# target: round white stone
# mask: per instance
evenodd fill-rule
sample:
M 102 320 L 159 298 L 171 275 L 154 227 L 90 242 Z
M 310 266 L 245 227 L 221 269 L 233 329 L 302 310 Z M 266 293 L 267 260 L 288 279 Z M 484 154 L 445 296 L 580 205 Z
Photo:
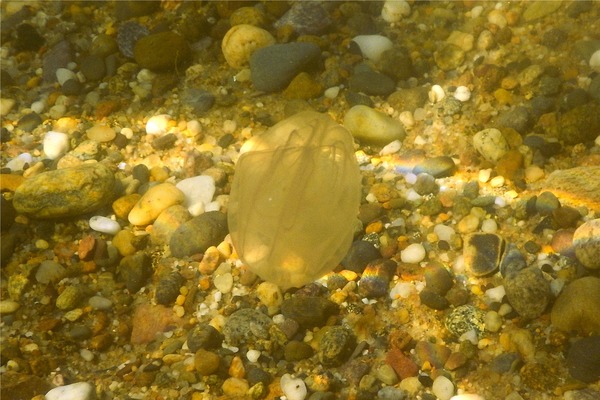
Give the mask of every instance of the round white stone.
M 358 35 L 352 39 L 359 47 L 363 56 L 375 62 L 379 60 L 383 52 L 393 47 L 392 41 L 388 38 L 384 36 L 380 35 Z
M 90 228 L 98 232 L 114 235 L 122 229 L 118 222 L 111 219 L 107 217 L 101 216 L 94 216 L 90 218 L 89 223 Z
M 6 165 L 6 167 L 10 169 L 12 171 L 22 171 L 25 164 L 31 164 L 33 161 L 33 157 L 28 153 L 23 153 L 21 154 L 20 154 L 16 157 L 10 160 Z
M 433 103 L 437 103 L 444 99 L 445 97 L 445 92 L 443 88 L 439 85 L 433 85 L 430 90 L 428 96 L 429 96 L 429 100 Z
M 432 391 L 434 395 L 436 395 L 439 400 L 449 400 L 454 393 L 454 384 L 446 377 L 440 374 L 434 381 L 432 387 Z
M 434 227 L 434 232 L 437 236 L 439 240 L 443 240 L 444 241 L 449 242 L 454 234 L 455 234 L 455 230 L 451 227 L 443 224 L 439 224 Z
M 43 141 L 43 149 L 45 154 L 48 158 L 53 160 L 57 158 L 66 153 L 69 148 L 69 138 L 67 134 L 60 132 L 50 131 L 45 134 Z
M 381 15 L 384 20 L 389 23 L 399 22 L 401 20 L 405 17 L 410 15 L 410 6 L 407 1 L 403 0 L 387 0 L 384 4 L 382 10 Z
M 281 377 L 280 384 L 281 388 L 288 400 L 304 400 L 307 395 L 307 389 L 305 384 L 302 379 L 298 378 L 294 378 L 289 374 L 285 374 Z
M 487 219 L 482 222 L 481 226 L 481 230 L 486 233 L 494 233 L 498 230 L 498 226 L 495 220 L 491 219 Z
M 335 86 L 328 88 L 324 91 L 324 95 L 326 98 L 333 99 L 337 97 L 340 91 L 340 87 L 338 86 Z
M 171 119 L 170 115 L 164 114 L 163 114 L 153 116 L 147 121 L 146 126 L 146 133 L 150 135 L 162 135 L 167 133 Z
M 45 399 L 48 400 L 91 400 L 95 398 L 95 392 L 94 388 L 90 383 L 84 382 L 79 382 L 68 385 L 60 386 L 52 389 L 46 394 Z
M 380 155 L 385 155 L 392 154 L 398 152 L 401 148 L 402 144 L 400 140 L 395 140 L 384 146 L 380 152 Z
M 177 183 L 176 187 L 183 193 L 185 198 L 184 205 L 188 210 L 192 216 L 196 216 L 206 211 L 206 206 L 212 201 L 216 188 L 213 176 L 201 175 L 194 177 L 185 179 Z
M 406 247 L 401 253 L 401 261 L 407 263 L 418 263 L 422 261 L 425 257 L 426 253 L 425 249 L 422 244 L 418 243 L 413 243 Z
M 46 106 L 46 104 L 44 101 L 40 100 L 33 102 L 30 107 L 32 111 L 38 114 L 41 114 L 44 110 Z
M 465 86 L 458 86 L 455 91 L 454 94 L 454 98 L 462 102 L 465 102 L 469 100 L 471 96 L 471 92 L 469 88 Z
M 248 361 L 253 362 L 257 362 L 261 354 L 261 352 L 257 350 L 253 349 L 250 349 L 246 354 L 246 358 L 247 356 Z

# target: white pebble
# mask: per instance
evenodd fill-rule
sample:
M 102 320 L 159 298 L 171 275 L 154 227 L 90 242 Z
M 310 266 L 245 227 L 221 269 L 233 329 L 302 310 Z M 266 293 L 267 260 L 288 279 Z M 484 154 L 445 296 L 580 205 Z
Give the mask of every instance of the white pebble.
M 225 120 L 223 123 L 223 127 L 222 129 L 224 133 L 234 133 L 237 128 L 237 123 L 233 120 Z
M 598 136 L 597 136 L 594 142 L 594 143 L 596 146 L 600 146 L 600 135 Z
M 589 62 L 589 66 L 594 70 L 597 72 L 600 72 L 600 50 L 598 50 L 594 52 L 590 58 Z
M 326 98 L 333 99 L 337 97 L 340 91 L 340 87 L 338 86 L 335 86 L 328 88 L 324 91 L 324 95 Z
M 36 281 L 40 283 L 45 284 L 62 279 L 66 273 L 66 269 L 60 264 L 55 261 L 51 260 L 45 260 L 40 263 L 35 275 Z
M 454 384 L 446 377 L 440 374 L 434 381 L 432 387 L 432 391 L 434 395 L 436 395 L 439 400 L 449 400 L 454 393 Z
M 162 114 L 153 116 L 147 121 L 146 126 L 146 133 L 150 135 L 162 135 L 167 133 L 171 121 L 171 117 L 166 114 Z
M 201 131 L 201 127 L 202 129 L 200 122 L 196 120 L 192 120 L 187 122 L 186 127 L 189 132 L 194 135 L 198 135 Z
M 60 386 L 50 390 L 45 396 L 45 400 L 91 400 L 95 398 L 95 392 L 94 388 L 90 383 L 84 382 L 79 382 L 68 385 Z
M 418 263 L 422 261 L 425 257 L 426 253 L 425 249 L 422 244 L 418 243 L 413 243 L 406 247 L 401 253 L 401 261 L 405 263 Z
M 48 112 L 49 116 L 53 119 L 59 119 L 65 115 L 67 108 L 64 104 L 56 104 L 50 108 Z
M 439 85 L 438 86 L 437 84 L 432 86 L 429 92 L 428 96 L 431 103 L 437 103 L 444 99 L 445 97 L 445 92 L 443 88 Z
M 139 71 L 136 77 L 138 82 L 143 83 L 148 82 L 152 82 L 156 76 L 157 75 L 153 72 L 149 70 L 144 68 Z
M 444 241 L 449 242 L 454 234 L 455 234 L 455 230 L 451 227 L 443 224 L 439 224 L 434 227 L 434 232 L 437 236 L 439 240 L 443 240 Z
M 133 130 L 130 128 L 126 127 L 121 129 L 120 134 L 121 134 L 127 138 L 127 139 L 131 139 L 133 136 Z
M 496 176 L 490 180 L 490 186 L 494 188 L 498 188 L 503 186 L 505 182 L 505 178 L 502 176 Z
M 492 170 L 492 169 L 487 168 L 489 169 L 482 169 L 479 171 L 478 178 L 479 182 L 484 183 L 488 182 L 491 176 Z
M 47 158 L 53 160 L 59 157 L 65 153 L 69 148 L 69 138 L 67 134 L 60 132 L 50 131 L 45 134 L 43 141 L 43 150 Z
M 73 79 L 73 80 L 77 80 L 77 78 L 76 74 L 72 71 L 68 69 L 64 68 L 58 68 L 56 71 L 56 76 L 58 83 L 62 86 L 67 81 Z
M 363 56 L 375 62 L 377 62 L 385 51 L 393 47 L 393 42 L 388 38 L 384 36 L 380 35 L 358 35 L 352 39 L 359 47 Z
M 206 210 L 206 206 L 212 201 L 216 188 L 213 176 L 201 175 L 194 177 L 185 179 L 177 183 L 176 186 L 185 196 L 184 206 L 188 208 L 188 210 L 192 216 L 196 216 L 202 213 Z
M 246 354 L 246 358 L 247 356 L 248 361 L 253 362 L 257 362 L 260 357 L 261 353 L 260 351 L 254 349 L 250 349 Z
M 7 115 L 13 108 L 16 104 L 16 100 L 8 98 L 0 98 L 0 115 L 3 116 Z
M 98 232 L 114 235 L 122 229 L 119 223 L 107 217 L 101 216 L 94 216 L 90 218 L 89 223 L 90 228 Z
M 305 384 L 303 380 L 299 378 L 294 378 L 289 374 L 284 374 L 280 380 L 280 384 L 281 388 L 288 400 L 304 400 L 307 395 L 307 389 Z
M 469 100 L 471 96 L 471 92 L 469 88 L 465 86 L 458 86 L 455 91 L 454 94 L 454 98 L 462 102 L 465 102 Z
M 479 17 L 483 11 L 483 7 L 479 5 L 480 6 L 476 6 L 471 9 L 471 18 L 473 18 L 474 19 Z
M 398 152 L 401 148 L 402 144 L 400 140 L 395 140 L 384 146 L 380 152 L 380 155 L 385 155 L 392 154 Z
M 33 157 L 28 153 L 23 153 L 21 154 L 20 154 L 16 157 L 10 160 L 6 165 L 6 167 L 10 169 L 12 171 L 21 171 L 25 165 L 26 164 L 31 164 L 33 161 Z
M 390 291 L 390 297 L 393 301 L 399 298 L 407 299 L 415 290 L 414 285 L 409 282 L 398 282 Z
M 38 114 L 41 114 L 44 110 L 46 106 L 45 102 L 41 100 L 40 100 L 32 103 L 30 107 L 32 111 Z
M 491 219 L 487 219 L 482 222 L 481 227 L 482 232 L 489 233 L 493 233 L 497 232 L 498 226 L 495 220 Z
M 80 351 L 80 355 L 85 361 L 90 362 L 94 359 L 94 353 L 91 351 L 87 349 L 81 349 Z
M 401 21 L 404 17 L 409 16 L 411 11 L 410 6 L 407 1 L 403 0 L 386 0 L 384 4 L 381 12 L 381 16 L 386 22 L 391 23 L 397 22 Z
M 111 300 L 101 296 L 92 296 L 88 301 L 89 306 L 93 309 L 98 310 L 107 310 L 111 309 L 113 304 Z
M 485 314 L 484 319 L 485 329 L 490 332 L 495 332 L 499 331 L 502 326 L 502 319 L 498 313 L 496 311 L 490 310 Z
M 224 274 L 214 277 L 213 282 L 216 289 L 223 293 L 228 293 L 231 291 L 233 284 L 233 277 L 231 273 L 224 273 Z

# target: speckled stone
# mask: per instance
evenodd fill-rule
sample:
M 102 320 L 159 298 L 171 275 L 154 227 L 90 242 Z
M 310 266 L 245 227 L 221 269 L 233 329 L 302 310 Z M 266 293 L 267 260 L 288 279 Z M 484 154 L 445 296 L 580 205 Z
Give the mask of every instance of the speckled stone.
M 223 332 L 226 343 L 231 345 L 250 344 L 258 340 L 269 339 L 269 330 L 273 323 L 269 317 L 257 310 L 245 308 L 237 311 L 230 315 L 223 328 Z
M 115 180 L 112 171 L 102 164 L 94 163 L 40 173 L 27 179 L 16 189 L 13 200 L 13 205 L 16 211 L 36 218 L 50 219 L 76 216 L 94 211 L 109 203 L 114 193 Z
M 356 345 L 356 339 L 350 330 L 342 326 L 333 326 L 328 328 L 321 338 L 319 345 L 318 356 L 321 363 L 326 366 L 333 367 L 341 365 L 352 353 Z
M 581 106 L 576 107 L 562 114 L 559 123 L 558 131 L 560 140 L 567 144 L 573 144 L 589 142 L 595 139 L 600 128 L 600 105 L 594 102 L 590 102 Z
M 484 332 L 485 326 L 484 320 L 485 316 L 485 313 L 474 306 L 470 305 L 465 305 L 454 308 L 447 316 L 445 322 L 446 328 L 454 335 L 458 337 L 469 331 L 474 330 L 478 336 Z
M 504 286 L 506 291 L 506 295 L 509 302 L 518 314 L 527 319 L 533 319 L 538 317 L 544 313 L 552 297 L 549 283 L 544 277 L 540 269 L 534 266 L 523 269 L 517 272 L 507 274 L 504 279 Z
M 82 301 L 84 296 L 84 292 L 83 288 L 77 285 L 72 285 L 65 288 L 56 299 L 56 307 L 61 310 L 66 311 L 70 310 L 74 308 Z
M 147 281 L 151 277 L 153 270 L 152 272 L 151 260 L 149 256 L 141 252 L 134 253 L 136 254 L 125 256 L 120 262 L 117 271 L 121 281 L 123 281 L 130 293 L 136 293 Z

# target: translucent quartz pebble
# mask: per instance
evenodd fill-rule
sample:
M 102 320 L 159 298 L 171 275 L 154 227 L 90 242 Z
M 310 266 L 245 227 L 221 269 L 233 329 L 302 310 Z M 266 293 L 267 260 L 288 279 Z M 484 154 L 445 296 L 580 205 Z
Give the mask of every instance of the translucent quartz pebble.
M 306 111 L 297 114 L 275 125 L 263 134 L 251 138 L 242 147 L 231 189 L 228 216 L 229 229 L 233 243 L 239 255 L 249 268 L 263 279 L 279 285 L 283 289 L 302 286 L 322 276 L 334 268 L 344 256 L 351 245 L 360 197 L 360 173 L 355 159 L 351 134 L 327 116 L 316 112 Z

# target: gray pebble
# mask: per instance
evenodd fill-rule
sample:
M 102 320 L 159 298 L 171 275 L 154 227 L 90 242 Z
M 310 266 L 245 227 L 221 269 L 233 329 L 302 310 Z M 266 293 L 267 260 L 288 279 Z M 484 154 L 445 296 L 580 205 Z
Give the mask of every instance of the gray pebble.
M 517 106 L 503 113 L 498 117 L 496 122 L 498 126 L 511 128 L 522 134 L 527 133 L 530 128 L 533 122 L 529 111 L 526 107 L 522 106 Z
M 72 51 L 71 46 L 68 41 L 62 40 L 53 46 L 49 51 L 44 54 L 42 67 L 43 71 L 43 78 L 45 82 L 50 83 L 56 82 L 56 73 L 57 69 L 66 67 L 72 60 Z
M 555 210 L 560 207 L 560 202 L 558 198 L 552 193 L 547 191 L 541 193 L 537 198 L 535 203 L 536 211 L 542 215 L 550 215 Z
M 448 177 L 453 175 L 456 170 L 456 166 L 454 162 L 451 157 L 447 156 L 437 156 L 439 157 L 429 158 L 425 159 L 413 168 L 413 173 L 418 174 L 422 173 L 426 173 L 436 178 Z
M 26 132 L 31 132 L 40 125 L 43 123 L 42 118 L 38 114 L 34 112 L 30 112 L 19 119 L 17 124 L 17 128 Z
M 200 349 L 204 349 L 206 350 L 220 347 L 223 340 L 223 335 L 212 326 L 204 323 L 200 323 L 194 326 L 188 333 L 187 338 L 187 345 L 190 350 L 195 353 Z
M 392 79 L 385 75 L 375 71 L 362 71 L 352 75 L 349 80 L 349 86 L 351 90 L 364 93 L 368 95 L 381 96 L 386 96 L 392 93 L 395 89 L 395 83 Z
M 98 310 L 109 310 L 111 309 L 113 304 L 111 300 L 107 298 L 100 296 L 92 296 L 88 301 L 89 306 L 93 309 Z
M 522 360 L 519 354 L 510 352 L 508 353 L 503 353 L 499 355 L 492 360 L 490 364 L 491 369 L 495 372 L 502 374 L 515 371 L 518 367 Z
M 279 20 L 275 22 L 274 27 L 278 29 L 285 27 L 291 27 L 297 35 L 318 35 L 324 32 L 331 24 L 331 20 L 326 9 L 319 2 L 295 2 L 290 8 Z
M 538 317 L 544 313 L 551 299 L 550 283 L 544 277 L 540 269 L 536 267 L 527 267 L 515 273 L 511 273 L 505 276 L 503 281 L 507 299 L 517 313 L 527 319 L 533 319 Z
M 226 215 L 217 211 L 210 211 L 202 214 L 187 221 L 177 228 L 172 235 L 170 242 L 171 253 L 176 257 L 186 257 L 195 254 L 205 252 L 208 247 L 218 245 L 224 238 L 228 232 Z
M 194 113 L 198 115 L 210 110 L 215 102 L 215 96 L 209 91 L 197 88 L 192 87 L 190 88 L 186 88 L 182 96 L 182 103 L 192 107 Z
M 356 339 L 350 330 L 342 326 L 332 326 L 324 333 L 319 343 L 319 349 L 318 353 L 319 361 L 325 366 L 331 367 L 338 366 L 345 362 L 355 349 L 356 343 Z
M 574 343 L 572 345 L 567 354 L 566 361 L 567 366 L 572 377 L 580 381 L 587 383 L 592 383 L 600 379 L 600 336 L 592 336 L 578 340 Z
M 320 49 L 316 44 L 305 42 L 278 44 L 259 49 L 253 53 L 250 59 L 251 79 L 254 86 L 257 90 L 268 92 L 274 92 L 284 89 L 298 73 L 304 71 L 315 63 L 319 58 L 321 53 Z
M 104 60 L 104 58 L 98 55 L 89 55 L 82 60 L 80 65 L 80 69 L 83 74 L 87 79 L 93 81 L 100 80 L 105 77 L 106 71 L 106 66 Z
M 236 346 L 242 344 L 250 345 L 258 340 L 269 339 L 269 330 L 272 325 L 272 320 L 266 315 L 257 310 L 245 308 L 237 311 L 231 314 L 224 324 L 223 331 L 226 343 Z
M 434 194 L 439 191 L 439 187 L 435 181 L 435 179 L 432 175 L 425 173 L 418 174 L 417 179 L 413 187 L 413 188 L 418 194 L 423 195 Z

